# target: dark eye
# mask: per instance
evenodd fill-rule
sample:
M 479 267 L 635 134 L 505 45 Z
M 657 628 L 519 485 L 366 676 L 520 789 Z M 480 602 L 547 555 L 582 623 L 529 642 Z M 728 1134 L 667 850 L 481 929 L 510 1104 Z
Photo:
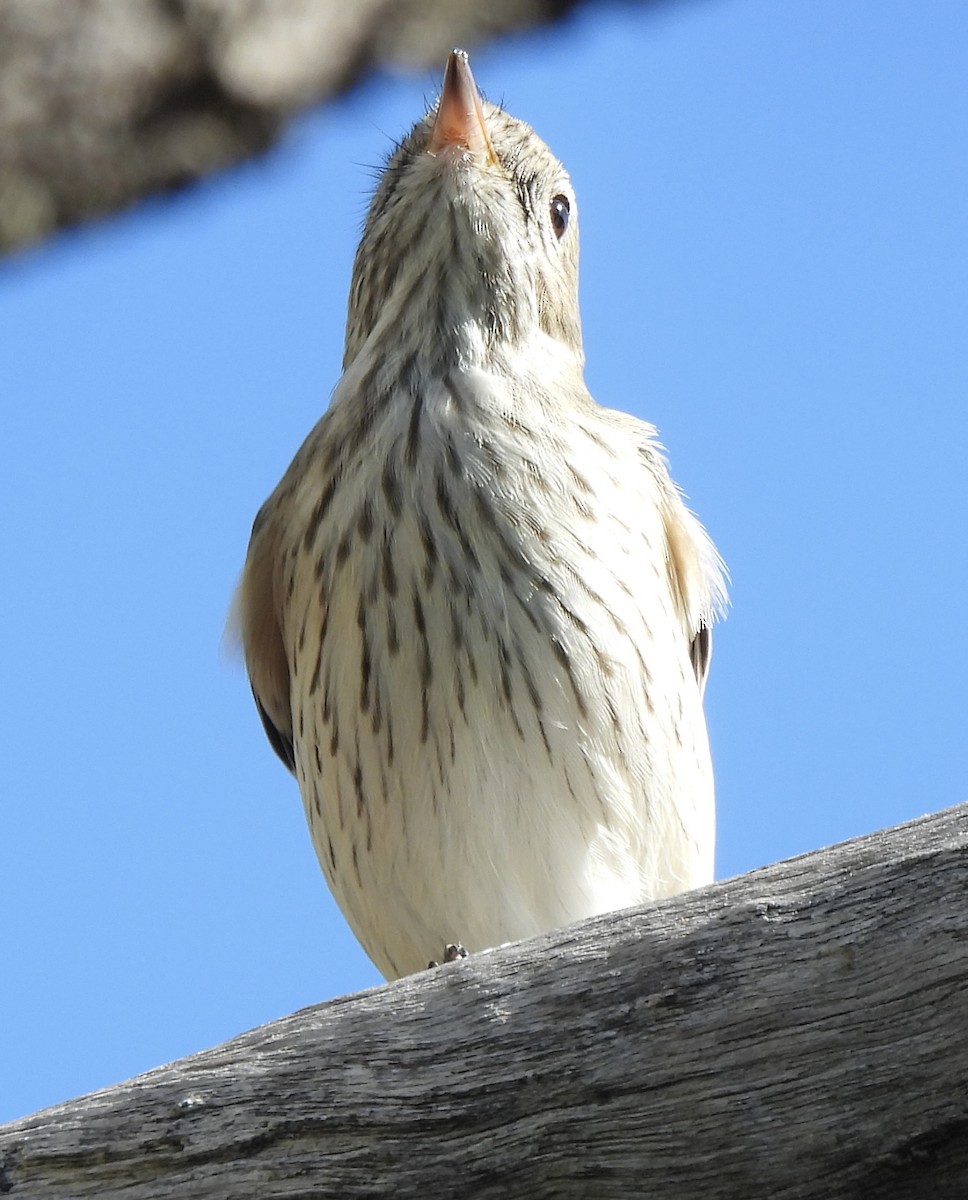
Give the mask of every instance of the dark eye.
M 568 227 L 570 212 L 570 202 L 564 194 L 558 194 L 552 200 L 550 206 L 550 212 L 552 227 L 557 239 L 561 239 Z

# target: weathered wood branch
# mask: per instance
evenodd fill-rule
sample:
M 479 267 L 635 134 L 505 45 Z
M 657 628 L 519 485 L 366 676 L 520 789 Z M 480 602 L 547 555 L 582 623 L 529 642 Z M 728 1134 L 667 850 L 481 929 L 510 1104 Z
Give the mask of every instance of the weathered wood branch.
M 455 43 L 471 47 L 504 33 L 559 19 L 577 0 L 254 0 L 4 0 L 0 6 L 0 252 L 26 245 L 52 232 L 118 210 L 147 195 L 168 191 L 260 152 L 277 139 L 291 114 L 341 93 L 379 67 L 422 68 L 440 64 Z
M 521 1197 L 819 1199 L 958 1198 L 968 1195 L 968 805 L 645 908 L 605 917 L 302 1012 L 130 1081 L 11 1124 L 0 1130 L 0 1189 L 22 1200 L 193 1198 Z

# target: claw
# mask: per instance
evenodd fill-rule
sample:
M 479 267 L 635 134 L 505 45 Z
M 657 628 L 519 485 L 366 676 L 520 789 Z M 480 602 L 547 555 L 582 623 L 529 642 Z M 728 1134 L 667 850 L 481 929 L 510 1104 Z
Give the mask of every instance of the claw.
M 451 963 L 467 957 L 467 950 L 459 943 L 451 943 L 446 945 L 443 960 L 444 963 Z M 428 965 L 428 969 L 437 967 L 441 964 L 436 960 L 431 960 Z

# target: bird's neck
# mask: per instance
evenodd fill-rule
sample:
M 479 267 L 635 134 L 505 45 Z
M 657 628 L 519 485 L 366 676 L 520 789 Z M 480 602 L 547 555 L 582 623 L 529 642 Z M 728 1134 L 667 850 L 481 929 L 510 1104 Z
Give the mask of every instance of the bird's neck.
M 477 378 L 489 377 L 502 391 L 550 394 L 559 386 L 583 388 L 583 359 L 579 350 L 535 327 L 526 335 L 516 338 L 496 337 L 482 322 L 465 317 L 442 323 L 435 329 L 426 314 L 406 313 L 397 324 L 382 327 L 382 320 L 345 366 L 339 392 L 364 401 L 367 407 L 383 408 L 388 401 L 433 392 L 456 377 Z
M 505 287 L 500 281 L 460 277 L 444 269 L 434 270 L 431 263 L 414 284 L 397 284 L 384 296 L 378 311 L 363 313 L 351 311 L 347 324 L 344 369 L 362 356 L 393 358 L 404 364 L 415 363 L 423 374 L 436 375 L 466 366 L 484 367 L 489 359 L 505 357 L 526 340 L 536 322 L 515 294 L 510 280 Z

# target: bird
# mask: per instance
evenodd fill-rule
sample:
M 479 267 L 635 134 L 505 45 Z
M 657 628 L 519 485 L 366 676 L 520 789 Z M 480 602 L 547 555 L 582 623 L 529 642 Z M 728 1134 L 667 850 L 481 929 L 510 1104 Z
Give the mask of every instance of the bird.
M 329 405 L 256 517 L 234 606 L 249 681 L 269 742 L 297 780 L 319 863 L 335 899 L 368 956 L 388 980 L 446 960 L 550 931 L 589 916 L 648 902 L 713 880 L 714 785 L 702 698 L 711 655 L 711 626 L 726 605 L 726 568 L 674 481 L 652 424 L 596 403 L 586 386 L 578 293 L 578 205 L 567 171 L 530 127 L 481 96 L 463 50 L 448 57 L 438 100 L 393 150 L 376 186 L 352 268 L 342 371 Z

